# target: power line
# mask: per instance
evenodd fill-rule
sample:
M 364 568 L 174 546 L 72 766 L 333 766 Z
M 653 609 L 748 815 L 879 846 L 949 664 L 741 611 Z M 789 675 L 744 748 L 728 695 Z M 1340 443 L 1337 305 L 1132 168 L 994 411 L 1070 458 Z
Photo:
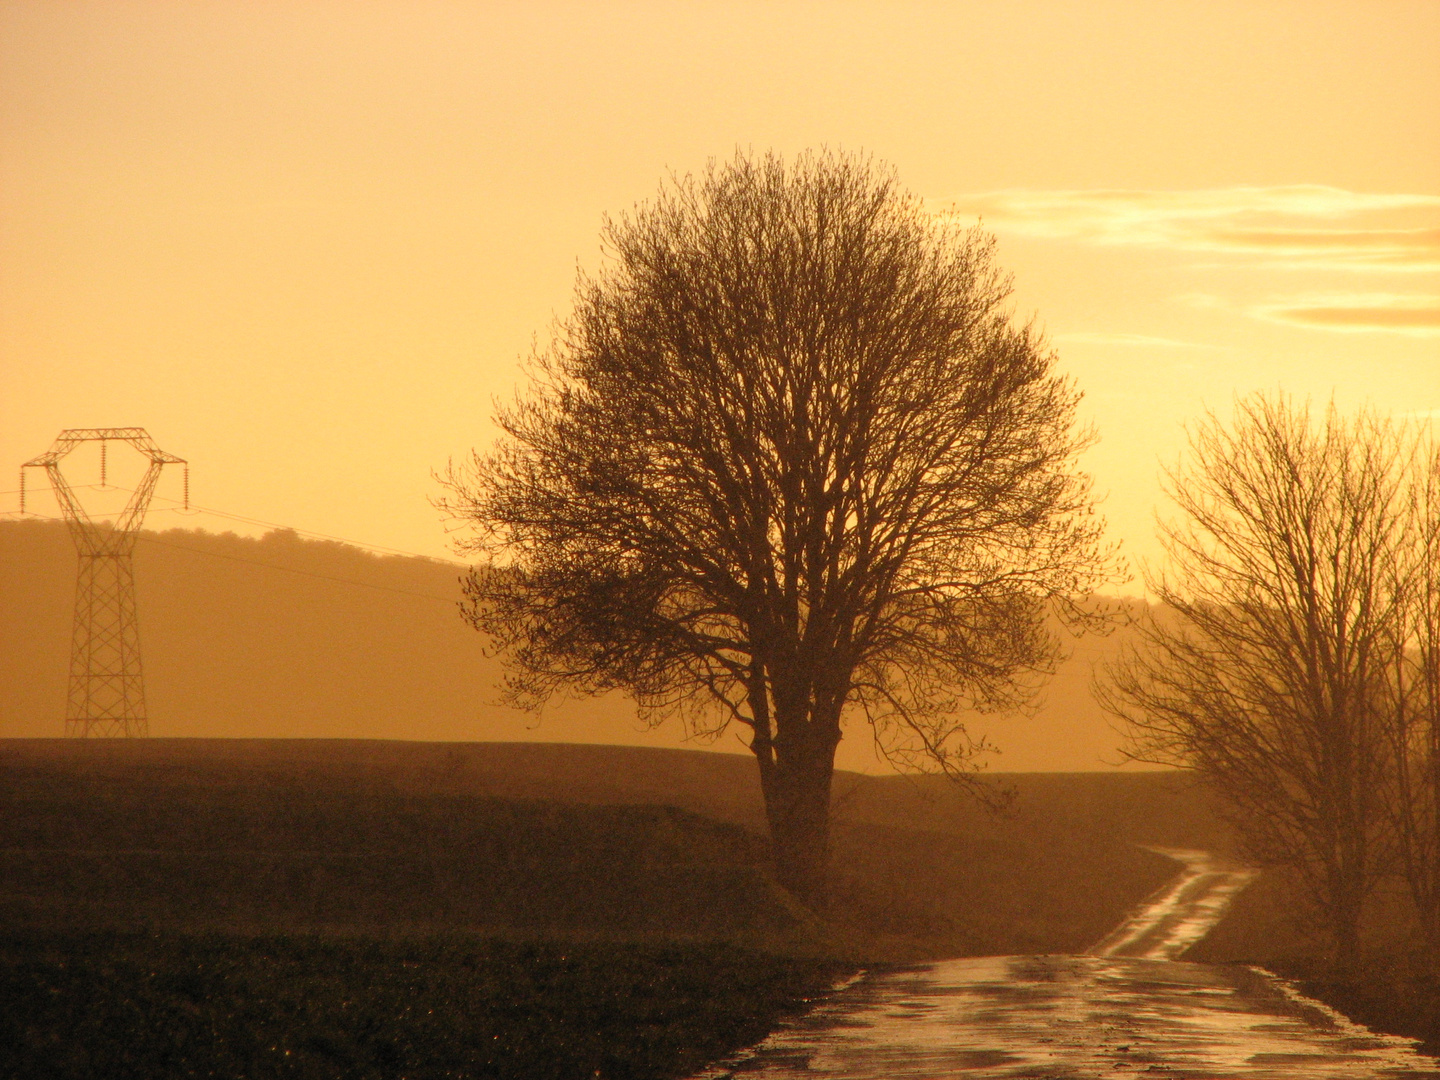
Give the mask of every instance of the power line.
M 24 490 L 28 468 L 43 468 L 66 523 L 78 557 L 68 699 L 64 727 L 68 736 L 145 736 L 149 731 L 136 611 L 133 554 L 135 542 L 164 466 L 181 465 L 186 471 L 185 489 L 188 497 L 188 462 L 160 448 L 142 427 L 121 428 L 75 428 L 62 430 L 48 449 L 20 466 L 21 512 L 25 506 Z M 79 445 L 100 442 L 100 487 L 105 488 L 109 442 L 126 443 L 149 462 L 135 489 L 126 489 L 127 502 L 107 528 L 91 519 L 61 465 Z
M 142 534 L 139 539 L 147 543 L 164 546 L 217 558 L 260 566 L 288 573 L 356 586 L 434 600 L 449 604 L 456 602 L 454 597 L 443 597 L 331 575 L 318 573 L 247 558 L 219 553 L 162 540 Z

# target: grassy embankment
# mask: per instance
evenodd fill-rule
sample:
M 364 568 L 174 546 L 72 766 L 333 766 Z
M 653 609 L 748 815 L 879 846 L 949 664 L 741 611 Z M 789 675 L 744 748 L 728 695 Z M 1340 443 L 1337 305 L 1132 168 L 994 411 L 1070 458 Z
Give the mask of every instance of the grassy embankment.
M 1256 964 L 1291 979 L 1305 992 L 1375 1030 L 1419 1039 L 1423 1051 L 1440 1057 L 1440 972 L 1421 946 L 1411 910 L 1395 882 L 1384 884 L 1369 901 L 1363 944 L 1364 962 L 1358 971 L 1343 977 L 1335 973 L 1322 925 L 1299 882 L 1285 871 L 1270 869 L 1240 895 L 1224 921 L 1185 956 L 1189 961 Z
M 128 745 L 14 741 L 0 746 L 0 966 L 0 1073 L 9 1076 L 681 1076 L 754 1040 L 848 969 L 927 956 L 1084 949 L 1174 868 L 1127 842 L 1190 843 L 1210 825 L 1205 808 L 1167 777 L 1015 777 L 1017 813 L 997 822 L 942 784 L 841 775 L 837 784 L 836 910 L 818 921 L 775 886 L 766 862 L 751 762 L 721 755 L 592 747 L 152 740 Z

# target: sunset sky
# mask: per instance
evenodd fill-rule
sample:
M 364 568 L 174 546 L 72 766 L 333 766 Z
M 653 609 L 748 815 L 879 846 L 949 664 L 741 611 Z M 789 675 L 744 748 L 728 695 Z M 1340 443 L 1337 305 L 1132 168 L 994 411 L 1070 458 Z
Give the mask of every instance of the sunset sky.
M 415 552 L 450 555 L 430 472 L 492 438 L 491 405 L 521 384 L 519 361 L 568 307 L 577 267 L 596 268 L 601 220 L 653 195 L 663 178 L 735 152 L 828 147 L 875 154 L 937 212 L 984 219 L 1014 280 L 1017 318 L 1036 317 L 1086 394 L 1083 413 L 1103 440 L 1087 457 L 1114 533 L 1132 554 L 1150 555 L 1158 470 L 1180 451 L 1183 424 L 1257 387 L 1416 415 L 1440 408 L 1440 2 L 844 3 L 54 3 L 8 1 L 0 7 L 0 456 L 15 469 L 66 427 L 138 425 L 192 464 L 195 503 L 237 515 Z M 151 524 L 246 529 L 230 520 L 163 512 Z M 15 510 L 14 483 L 2 483 L 0 510 Z

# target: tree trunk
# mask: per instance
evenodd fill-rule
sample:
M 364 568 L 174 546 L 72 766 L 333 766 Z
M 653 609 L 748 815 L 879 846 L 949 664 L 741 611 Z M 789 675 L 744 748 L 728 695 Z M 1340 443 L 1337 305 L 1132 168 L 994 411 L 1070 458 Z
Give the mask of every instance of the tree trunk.
M 1423 901 L 1417 901 L 1423 944 L 1432 968 L 1440 970 L 1440 906 L 1433 892 L 1424 896 Z
M 828 905 L 829 820 L 835 739 L 812 734 L 813 721 L 801 727 L 802 734 L 787 730 L 788 739 L 779 740 L 772 758 L 760 758 L 761 778 L 776 874 L 780 883 L 810 909 L 823 912 Z
M 1358 918 L 1342 917 L 1334 925 L 1335 968 L 1336 974 L 1342 977 L 1349 977 L 1358 972 L 1360 964 L 1360 946 Z
M 1344 875 L 1331 894 L 1330 913 L 1330 928 L 1334 952 L 1335 973 L 1343 977 L 1351 976 L 1359 970 L 1361 949 L 1360 928 L 1366 889 L 1362 878 L 1353 872 Z

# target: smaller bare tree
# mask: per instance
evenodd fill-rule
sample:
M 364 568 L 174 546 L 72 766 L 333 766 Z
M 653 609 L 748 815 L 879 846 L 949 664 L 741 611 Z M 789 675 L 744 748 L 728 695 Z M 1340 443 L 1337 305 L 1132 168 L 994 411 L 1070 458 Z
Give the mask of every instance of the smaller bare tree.
M 1393 766 L 1389 777 L 1388 804 L 1397 847 L 1398 863 L 1416 907 L 1425 940 L 1432 954 L 1440 956 L 1440 443 L 1431 442 L 1412 457 L 1414 468 L 1407 501 L 1408 540 L 1393 589 L 1402 601 L 1403 618 L 1397 621 L 1391 647 L 1390 697 L 1386 710 Z
M 1388 752 L 1382 713 L 1389 673 L 1387 648 L 1403 612 L 1391 588 L 1404 529 L 1400 436 L 1389 423 L 1368 413 L 1348 422 L 1331 406 L 1319 422 L 1287 400 L 1258 396 L 1239 402 L 1233 431 L 1210 416 L 1190 438 L 1191 467 L 1170 473 L 1168 489 L 1184 518 L 1160 529 L 1171 570 L 1149 582 L 1162 607 L 1140 626 L 1139 642 L 1110 667 L 1097 689 L 1105 706 L 1128 723 L 1134 758 L 1192 768 L 1224 798 L 1253 857 L 1296 870 L 1328 926 L 1338 968 L 1357 962 L 1362 906 L 1383 868 L 1385 813 L 1381 794 Z

